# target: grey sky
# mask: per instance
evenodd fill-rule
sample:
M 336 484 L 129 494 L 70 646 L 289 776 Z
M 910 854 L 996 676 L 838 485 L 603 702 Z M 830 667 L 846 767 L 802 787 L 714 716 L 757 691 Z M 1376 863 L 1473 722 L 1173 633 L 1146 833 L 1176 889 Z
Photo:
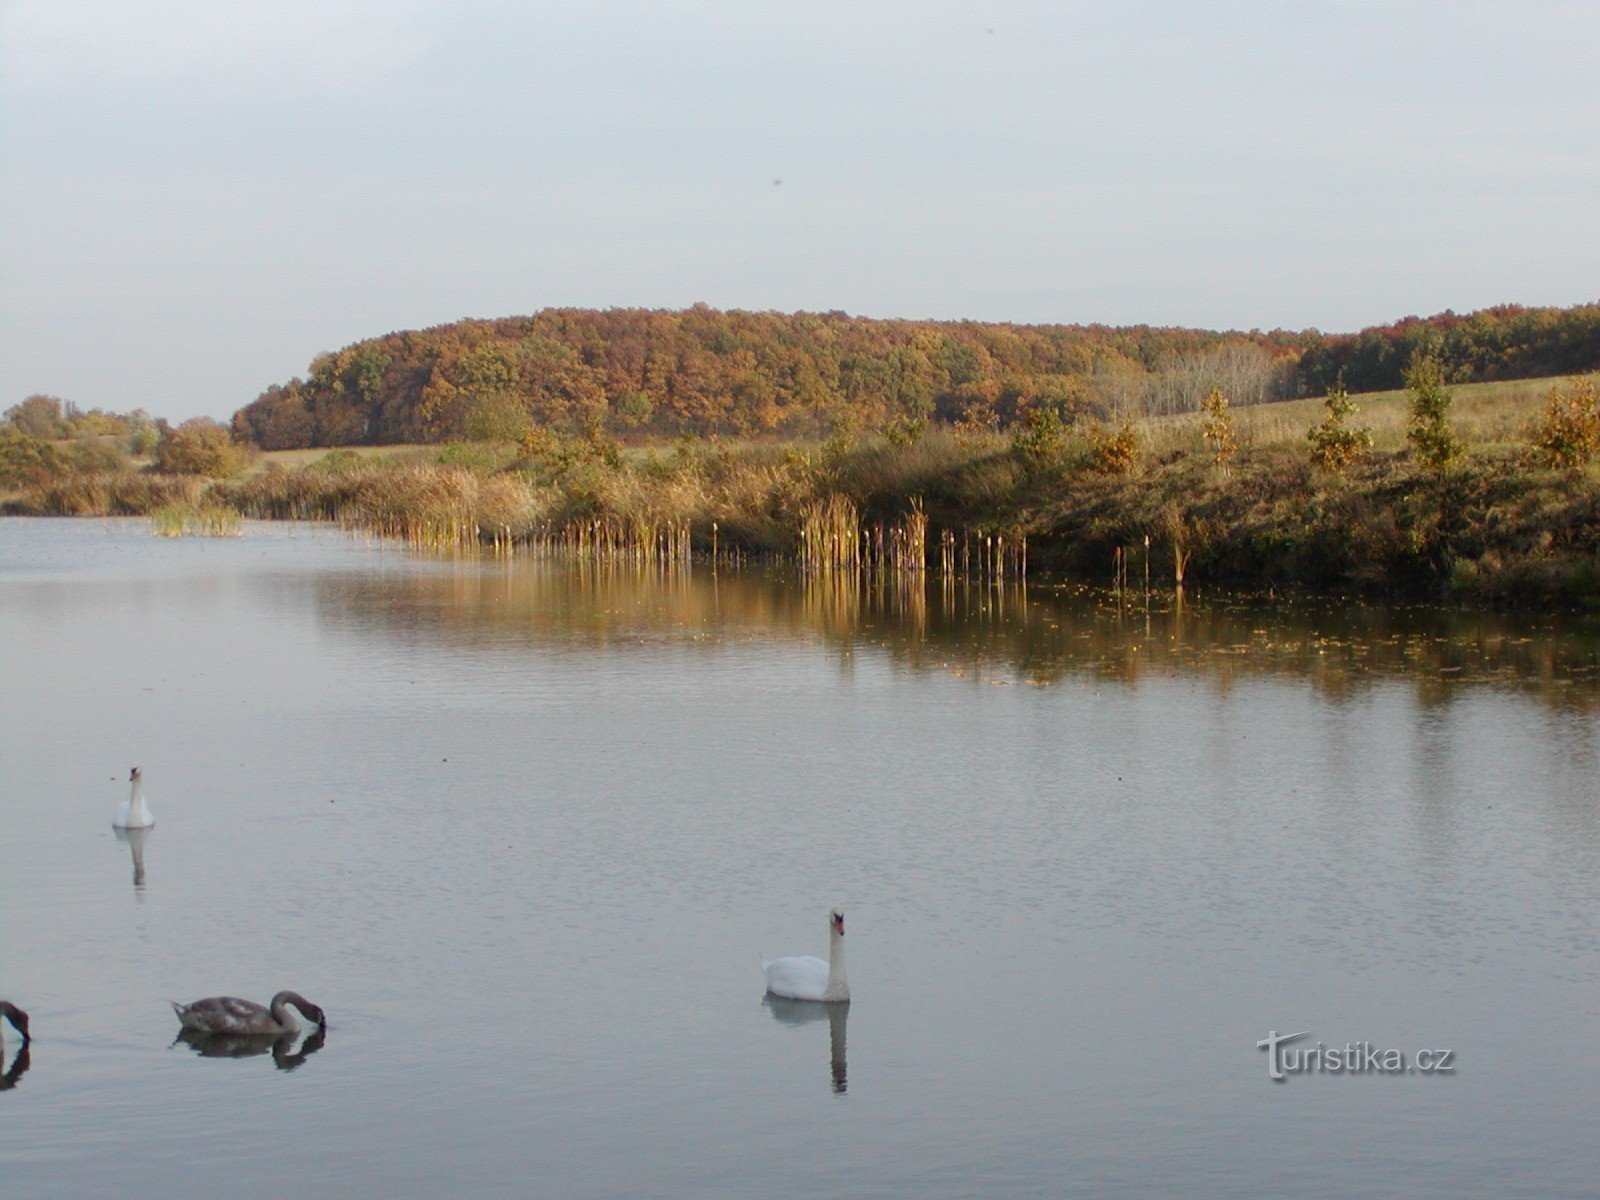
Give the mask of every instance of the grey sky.
M 323 351 L 388 331 L 563 305 L 841 309 L 869 316 L 1350 329 L 1407 315 L 1509 302 L 1564 305 L 1600 299 L 1600 5 L 1593 3 L 985 3 L 678 0 L 663 4 L 291 0 L 227 5 L 211 0 L 10 0 L 4 3 L 0 407 L 42 390 L 91 406 L 225 416 Z

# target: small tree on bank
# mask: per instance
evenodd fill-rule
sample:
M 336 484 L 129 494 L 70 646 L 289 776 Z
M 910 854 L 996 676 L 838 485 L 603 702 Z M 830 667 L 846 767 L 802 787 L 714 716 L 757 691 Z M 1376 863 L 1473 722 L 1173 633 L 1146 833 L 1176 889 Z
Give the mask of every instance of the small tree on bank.
M 1328 390 L 1324 403 L 1328 411 L 1327 418 L 1307 431 L 1312 462 L 1319 467 L 1341 475 L 1370 451 L 1373 439 L 1370 429 L 1363 427 L 1350 427 L 1347 423 L 1357 410 L 1342 384 L 1336 384 Z
M 1057 462 L 1063 457 L 1067 441 L 1067 426 L 1056 409 L 1048 406 L 1037 406 L 1029 409 L 1024 420 L 1012 437 L 1012 449 L 1022 458 L 1035 465 L 1045 465 Z
M 1130 422 L 1125 421 L 1113 430 L 1097 424 L 1090 426 L 1087 432 L 1089 447 L 1089 467 L 1102 474 L 1131 474 L 1138 465 L 1143 446 L 1138 432 Z
M 1545 413 L 1533 430 L 1533 442 L 1541 457 L 1548 464 L 1557 468 L 1574 469 L 1581 467 L 1600 454 L 1600 397 L 1592 380 L 1578 380 L 1565 392 L 1559 385 L 1551 389 Z
M 1229 399 L 1215 385 L 1201 404 L 1202 419 L 1201 424 L 1202 436 L 1211 452 L 1214 466 L 1225 471 L 1229 462 L 1236 452 L 1236 439 Z
M 1416 459 L 1426 470 L 1440 475 L 1461 455 L 1463 448 L 1448 419 L 1453 397 L 1444 385 L 1443 370 L 1439 360 L 1430 356 L 1420 356 L 1413 359 L 1405 374 L 1407 386 L 1412 393 L 1407 436 Z

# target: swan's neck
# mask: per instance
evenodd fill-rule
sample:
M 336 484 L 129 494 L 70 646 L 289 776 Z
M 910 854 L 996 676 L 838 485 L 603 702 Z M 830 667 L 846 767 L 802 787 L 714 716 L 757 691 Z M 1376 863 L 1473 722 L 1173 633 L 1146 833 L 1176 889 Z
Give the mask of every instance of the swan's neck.
M 132 779 L 128 818 L 130 826 L 142 823 L 148 815 L 143 790 L 142 776 Z
M 827 994 L 826 998 L 832 1000 L 848 998 L 849 988 L 844 959 L 844 936 L 836 930 L 831 930 L 830 935 L 829 969 Z
M 279 992 L 267 1006 L 272 1014 L 272 1018 L 286 1030 L 299 1029 L 299 1022 L 290 1015 L 290 1005 L 294 1005 L 301 1012 L 301 1016 L 312 1024 L 317 1024 L 310 1014 L 311 1003 L 298 992 Z
M 269 1009 L 274 1020 L 282 1027 L 288 1030 L 296 1029 L 299 1023 L 291 1017 L 287 1007 L 292 1004 L 304 1014 L 307 1005 L 306 1001 L 296 993 L 286 991 L 275 995 L 270 1002 Z

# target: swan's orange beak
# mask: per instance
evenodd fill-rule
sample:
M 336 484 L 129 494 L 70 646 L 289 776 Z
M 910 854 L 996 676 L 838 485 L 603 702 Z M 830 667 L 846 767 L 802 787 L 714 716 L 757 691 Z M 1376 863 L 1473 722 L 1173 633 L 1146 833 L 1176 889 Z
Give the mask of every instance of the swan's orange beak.
M 845 932 L 844 917 L 840 912 L 833 914 L 833 921 L 834 927 L 839 935 L 843 936 Z

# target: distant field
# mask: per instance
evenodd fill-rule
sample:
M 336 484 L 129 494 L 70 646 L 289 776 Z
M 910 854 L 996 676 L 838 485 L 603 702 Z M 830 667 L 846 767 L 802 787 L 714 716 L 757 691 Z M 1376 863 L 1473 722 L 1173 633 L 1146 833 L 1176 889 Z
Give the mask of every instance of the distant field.
M 1452 385 L 1452 419 L 1460 436 L 1473 447 L 1526 443 L 1529 424 L 1541 413 L 1552 387 L 1566 385 L 1582 376 Z M 1307 430 L 1326 416 L 1321 397 L 1234 408 L 1236 434 L 1241 447 L 1304 445 Z M 1351 423 L 1371 428 L 1376 450 L 1394 451 L 1405 448 L 1408 392 L 1398 390 L 1352 395 L 1358 410 Z M 1170 417 L 1148 418 L 1139 423 L 1149 448 L 1159 455 L 1197 445 L 1199 414 L 1192 413 Z M 272 462 L 288 469 L 304 466 L 331 452 L 326 448 L 263 452 L 253 472 Z M 441 448 L 435 444 L 405 444 L 343 448 L 364 457 L 389 456 L 432 456 Z M 674 452 L 677 440 L 624 448 L 627 458 Z M 718 442 L 734 453 L 759 443 L 725 438 Z
M 1575 376 L 1486 383 L 1450 385 L 1453 402 L 1451 417 L 1459 435 L 1472 447 L 1527 442 L 1529 424 L 1541 413 L 1551 389 L 1587 376 Z M 1241 446 L 1304 445 L 1307 430 L 1326 416 L 1321 397 L 1316 397 L 1234 409 L 1236 435 Z M 1370 427 L 1377 450 L 1393 451 L 1405 448 L 1409 392 L 1399 390 L 1352 395 L 1358 411 L 1350 424 Z M 1197 438 L 1198 413 L 1145 421 L 1148 444 L 1158 453 L 1195 445 Z
M 276 464 L 286 469 L 292 469 L 304 466 L 325 456 L 331 452 L 330 448 L 320 448 L 268 451 L 262 454 L 252 470 L 259 470 L 268 464 Z M 419 444 L 403 444 L 399 445 L 360 446 L 339 448 L 364 457 L 436 453 L 439 447 Z

